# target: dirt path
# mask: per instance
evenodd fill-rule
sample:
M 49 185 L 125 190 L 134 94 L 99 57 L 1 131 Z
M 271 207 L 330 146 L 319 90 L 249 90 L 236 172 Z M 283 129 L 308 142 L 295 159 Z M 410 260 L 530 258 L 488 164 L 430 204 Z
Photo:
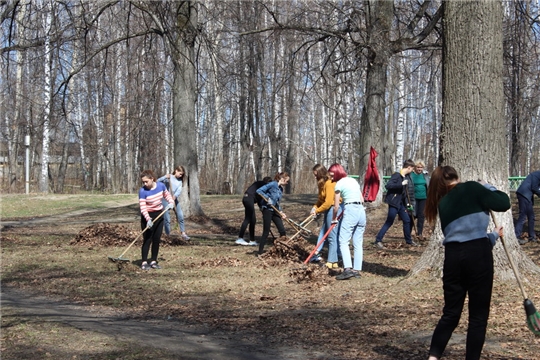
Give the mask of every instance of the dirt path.
M 187 327 L 174 320 L 156 319 L 145 321 L 126 319 L 120 315 L 99 313 L 90 310 L 86 307 L 44 297 L 32 295 L 17 289 L 1 286 L 1 307 L 4 311 L 13 310 L 21 316 L 31 318 L 33 322 L 57 322 L 81 331 L 97 332 L 118 340 L 148 347 L 168 350 L 172 353 L 181 354 L 181 359 L 189 360 L 193 359 L 232 360 L 267 360 L 284 359 L 291 360 L 313 358 L 313 354 L 307 354 L 303 349 L 285 348 L 269 348 L 267 344 L 262 343 L 257 344 L 244 342 L 237 336 L 233 338 L 226 334 L 211 333 L 205 328 L 199 328 Z

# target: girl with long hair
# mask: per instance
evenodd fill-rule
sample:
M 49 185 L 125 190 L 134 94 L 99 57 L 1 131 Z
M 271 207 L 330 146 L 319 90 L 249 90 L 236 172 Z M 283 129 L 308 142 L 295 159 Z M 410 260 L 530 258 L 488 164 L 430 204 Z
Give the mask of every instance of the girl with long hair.
M 493 260 L 492 249 L 498 237 L 502 235 L 502 227 L 497 227 L 494 232 L 488 234 L 486 230 L 490 220 L 490 211 L 504 212 L 510 208 L 510 201 L 507 194 L 482 181 L 459 182 L 458 172 L 452 166 L 439 166 L 432 173 L 428 189 L 425 213 L 428 222 L 435 223 L 438 214 L 444 236 L 445 255 L 443 267 L 443 281 L 444 301 L 443 314 L 434 331 L 429 352 L 429 360 L 439 360 L 450 338 L 460 319 L 466 296 L 468 295 L 469 320 L 466 344 L 466 360 L 475 360 L 480 358 L 484 342 L 489 314 L 493 280 Z

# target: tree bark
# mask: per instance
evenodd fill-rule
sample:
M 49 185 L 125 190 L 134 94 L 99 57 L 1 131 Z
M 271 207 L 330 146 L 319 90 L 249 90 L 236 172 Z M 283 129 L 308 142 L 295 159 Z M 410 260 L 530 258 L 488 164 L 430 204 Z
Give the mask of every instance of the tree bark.
M 508 190 L 507 145 L 504 115 L 504 100 L 502 70 L 503 61 L 502 40 L 502 22 L 503 16 L 501 3 L 497 1 L 483 0 L 474 2 L 464 1 L 445 1 L 443 60 L 443 120 L 442 124 L 440 160 L 441 165 L 451 165 L 459 171 L 461 181 L 482 179 L 502 190 Z M 521 250 L 515 237 L 511 210 L 497 215 L 499 224 L 503 225 L 506 242 L 515 261 L 523 272 L 540 270 Z M 442 265 L 443 249 L 440 245 L 443 239 L 441 231 L 435 231 L 426 250 L 411 272 L 415 273 L 423 269 L 434 270 L 437 274 Z M 500 242 L 494 249 L 495 271 L 500 278 L 505 279 L 511 278 L 513 274 Z
M 172 60 L 174 64 L 173 111 L 174 147 L 174 155 L 176 164 L 182 164 L 186 170 L 183 190 L 180 197 L 180 203 L 186 217 L 204 215 L 200 202 L 200 192 L 197 145 L 196 100 L 197 100 L 195 46 L 197 31 L 197 14 L 196 5 L 188 1 L 178 3 L 176 29 L 178 33 L 176 41 L 172 46 Z
M 385 98 L 387 78 L 388 62 L 391 56 L 390 45 L 390 33 L 393 16 L 393 2 L 387 1 L 370 0 L 368 15 L 369 29 L 368 33 L 370 37 L 369 41 L 370 47 L 368 55 L 368 64 L 366 76 L 365 97 L 365 104 L 362 112 L 360 132 L 360 141 L 359 166 L 360 178 L 363 179 L 369 162 L 370 149 L 372 145 L 378 152 L 382 152 L 381 144 L 384 144 L 386 100 Z M 383 185 L 382 185 L 374 205 L 380 205 L 382 198 Z M 382 168 L 382 156 L 377 156 L 377 167 Z M 381 184 L 383 182 L 381 172 Z

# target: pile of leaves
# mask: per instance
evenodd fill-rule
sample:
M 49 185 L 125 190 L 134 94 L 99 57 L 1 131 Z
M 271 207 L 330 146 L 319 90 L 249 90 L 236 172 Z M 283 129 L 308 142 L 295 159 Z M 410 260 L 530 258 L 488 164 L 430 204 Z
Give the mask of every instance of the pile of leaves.
M 330 269 L 325 266 L 321 264 L 309 264 L 301 267 L 290 269 L 289 275 L 295 282 L 300 283 L 316 283 L 322 285 L 326 285 L 331 278 L 332 273 Z
M 106 223 L 98 223 L 83 229 L 71 240 L 70 245 L 82 245 L 91 247 L 126 246 L 135 240 L 138 235 L 142 241 L 141 231 L 135 231 L 123 225 Z M 167 235 L 163 234 L 161 240 L 161 244 L 167 246 L 178 246 L 191 245 L 191 242 L 183 239 L 177 235 Z
M 70 243 L 72 245 L 80 245 L 100 247 L 109 246 L 123 246 L 133 241 L 133 240 L 140 234 L 123 225 L 104 223 L 100 223 L 85 228 L 78 233 Z
M 330 270 L 323 264 L 313 263 L 303 264 L 313 250 L 314 246 L 302 237 L 290 238 L 283 236 L 273 241 L 275 245 L 266 252 L 259 256 L 265 266 L 293 265 L 294 267 L 290 270 L 289 275 L 296 283 L 313 283 L 321 285 L 325 285 L 331 279 L 329 275 L 336 275 L 330 273 Z
M 242 261 L 236 258 L 230 257 L 221 257 L 223 258 L 219 258 L 202 261 L 199 266 L 208 267 L 221 267 L 219 266 L 236 267 L 241 266 L 243 265 Z
M 314 246 L 303 238 L 299 237 L 292 239 L 286 236 L 282 236 L 274 240 L 274 246 L 260 256 L 266 265 L 276 265 L 292 263 L 302 263 L 309 255 Z

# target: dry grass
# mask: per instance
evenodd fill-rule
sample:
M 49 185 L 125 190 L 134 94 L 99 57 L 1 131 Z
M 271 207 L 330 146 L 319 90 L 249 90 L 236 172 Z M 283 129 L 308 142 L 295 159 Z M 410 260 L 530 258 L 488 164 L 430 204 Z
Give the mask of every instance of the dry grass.
M 400 224 L 396 223 L 385 238 L 391 249 L 385 251 L 375 250 L 370 245 L 386 214 L 386 209 L 368 211 L 368 229 L 365 236 L 364 269 L 362 278 L 340 282 L 323 272 L 315 276 L 316 281 L 298 281 L 294 271 L 305 268 L 299 263 L 288 262 L 280 264 L 260 260 L 253 253 L 254 248 L 235 246 L 236 232 L 244 214 L 239 197 L 204 196 L 203 207 L 210 220 L 188 221 L 187 228 L 192 238 L 190 244 L 180 246 L 164 245 L 160 253 L 162 270 L 145 272 L 138 269 L 139 243 L 126 255 L 134 262 L 119 268 L 106 257 L 119 255 L 127 246 L 102 247 L 88 243 L 70 244 L 77 235 L 104 213 L 91 213 L 45 225 L 4 228 L 2 232 L 2 284 L 85 305 L 100 312 L 137 320 L 169 319 L 179 326 L 203 326 L 211 334 L 220 334 L 269 347 L 286 346 L 302 348 L 313 359 L 425 359 L 431 333 L 440 315 L 442 304 L 441 281 L 424 274 L 412 279 L 402 280 L 424 249 L 402 247 Z M 33 320 L 16 314 L 14 309 L 2 309 L 2 359 L 47 358 L 143 359 L 145 352 L 141 347 L 95 333 L 82 333 L 62 324 Z M 540 342 L 527 330 L 519 292 L 515 284 L 496 282 L 484 359 L 536 359 L 540 348 Z M 300 222 L 308 215 L 314 196 L 289 196 L 283 205 L 287 215 Z M 467 318 L 465 313 L 453 341 L 449 346 L 445 359 L 462 359 Z M 139 232 L 135 204 L 107 213 L 106 218 L 133 216 L 133 222 L 122 224 L 130 231 Z M 523 247 L 538 264 L 539 245 L 528 244 Z M 539 280 L 531 279 L 526 285 L 535 303 Z M 155 358 L 166 359 L 180 358 L 162 349 Z M 320 271 L 316 265 L 308 265 L 314 271 Z

